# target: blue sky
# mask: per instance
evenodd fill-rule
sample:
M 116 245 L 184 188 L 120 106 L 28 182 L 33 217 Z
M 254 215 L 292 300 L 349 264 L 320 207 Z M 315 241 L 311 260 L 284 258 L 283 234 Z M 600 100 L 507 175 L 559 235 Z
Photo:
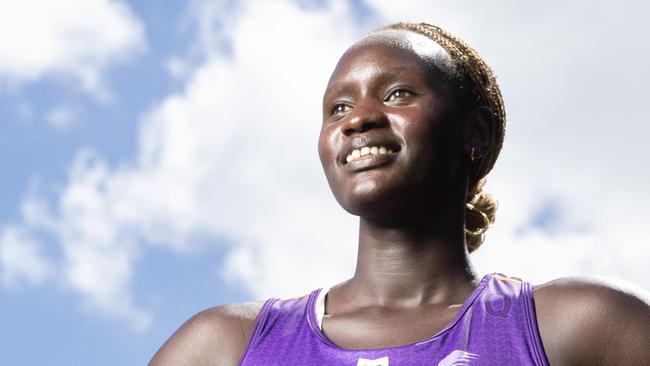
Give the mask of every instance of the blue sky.
M 0 359 L 2 365 L 142 365 L 182 322 L 197 311 L 217 304 L 297 294 L 338 281 L 353 273 L 357 221 L 337 207 L 322 175 L 315 147 L 319 126 L 321 93 L 338 56 L 357 38 L 377 26 L 399 20 L 436 22 L 471 42 L 495 70 L 505 98 L 509 122 L 504 150 L 487 186 L 500 202 L 496 225 L 487 234 L 486 244 L 473 256 L 480 272 L 500 271 L 538 283 L 570 274 L 613 277 L 650 289 L 650 274 L 644 260 L 650 253 L 650 236 L 644 232 L 650 177 L 644 137 L 650 135 L 650 124 L 644 109 L 649 77 L 650 46 L 644 34 L 644 5 L 582 2 L 522 6 L 515 0 L 488 5 L 464 1 L 455 2 L 356 0 L 203 1 L 179 2 L 84 0 L 63 0 L 54 5 L 34 0 L 0 5 L 0 124 L 0 163 L 5 167 L 0 194 Z M 338 229 L 314 238 L 323 221 Z
M 68 166 L 81 149 L 92 148 L 111 165 L 131 159 L 135 151 L 139 116 L 168 93 L 178 89 L 182 83 L 170 77 L 165 63 L 172 56 L 186 53 L 196 38 L 191 24 L 184 24 L 181 15 L 187 11 L 187 2 L 166 2 L 164 7 L 153 1 L 141 1 L 127 4 L 136 18 L 144 25 L 147 45 L 137 51 L 135 56 L 106 66 L 103 85 L 112 95 L 110 102 L 99 100 L 93 91 L 79 89 L 77 80 L 64 73 L 50 73 L 32 82 L 22 82 L 15 86 L 4 84 L 0 99 L 0 155 L 2 165 L 9 171 L 3 178 L 0 211 L 0 221 L 4 223 L 21 222 L 20 208 L 22 199 L 36 189 L 44 199 L 56 201 L 58 193 L 67 180 Z M 0 336 L 0 363 L 7 365 L 133 365 L 144 364 L 164 339 L 192 313 L 220 302 L 242 301 L 251 295 L 220 282 L 215 269 L 222 252 L 218 250 L 204 250 L 201 255 L 175 255 L 165 250 L 154 248 L 139 260 L 138 266 L 143 269 L 134 277 L 133 291 L 138 292 L 137 300 L 155 313 L 157 319 L 146 332 L 139 333 L 128 330 L 123 323 L 89 308 L 77 293 L 56 281 L 33 285 L 19 283 L 0 288 L 1 327 Z M 47 114 L 59 104 L 72 106 L 76 114 L 68 127 L 57 127 L 46 122 Z M 61 255 L 53 237 L 45 235 L 43 249 L 47 255 L 59 260 Z M 21 108 L 30 110 L 26 114 Z

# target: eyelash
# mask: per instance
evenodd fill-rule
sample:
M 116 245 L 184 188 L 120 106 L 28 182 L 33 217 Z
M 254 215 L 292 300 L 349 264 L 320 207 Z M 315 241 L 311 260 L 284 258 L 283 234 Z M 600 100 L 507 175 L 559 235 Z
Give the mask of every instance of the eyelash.
M 391 90 L 387 95 L 384 101 L 391 101 L 392 97 L 395 96 L 395 98 L 403 98 L 408 97 L 413 95 L 413 93 L 405 89 L 401 88 L 398 88 Z M 398 94 L 404 94 L 403 96 Z
M 331 111 L 331 115 L 336 115 L 340 113 L 344 113 L 346 111 L 339 111 L 338 108 L 341 107 L 345 108 L 349 108 L 351 107 L 347 104 L 343 103 L 336 103 L 333 107 Z
M 409 97 L 415 94 L 403 88 L 396 88 L 391 90 L 384 99 L 385 102 L 390 102 L 393 96 L 397 99 Z M 347 112 L 351 106 L 347 104 L 343 103 L 336 103 L 331 110 L 330 115 L 333 116 L 337 115 L 341 113 Z M 342 108 L 346 110 L 339 110 L 337 109 Z M 403 93 L 405 95 L 399 95 Z

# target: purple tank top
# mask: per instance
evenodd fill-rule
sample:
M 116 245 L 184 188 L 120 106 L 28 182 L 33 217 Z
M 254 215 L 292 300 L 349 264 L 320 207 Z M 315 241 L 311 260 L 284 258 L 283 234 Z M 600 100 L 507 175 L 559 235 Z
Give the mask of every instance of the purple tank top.
M 544 353 L 536 321 L 531 285 L 518 279 L 498 274 L 485 275 L 479 285 L 467 299 L 453 320 L 436 335 L 416 343 L 380 349 L 358 350 L 343 349 L 329 340 L 317 326 L 315 305 L 320 289 L 302 297 L 287 300 L 271 299 L 265 302 L 257 317 L 249 340 L 239 365 L 244 366 L 267 366 L 280 365 L 303 366 L 326 365 L 367 366 L 456 365 L 532 365 L 547 366 L 548 362 Z

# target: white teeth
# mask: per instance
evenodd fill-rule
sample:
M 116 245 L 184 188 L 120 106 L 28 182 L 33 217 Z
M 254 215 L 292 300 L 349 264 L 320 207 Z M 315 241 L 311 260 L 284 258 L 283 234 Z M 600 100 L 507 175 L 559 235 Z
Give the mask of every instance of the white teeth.
M 388 154 L 393 153 L 393 149 L 388 149 L 383 146 L 368 146 L 360 149 L 354 149 L 346 158 L 346 162 L 348 163 L 354 160 L 360 159 L 362 157 L 368 155 L 375 155 Z

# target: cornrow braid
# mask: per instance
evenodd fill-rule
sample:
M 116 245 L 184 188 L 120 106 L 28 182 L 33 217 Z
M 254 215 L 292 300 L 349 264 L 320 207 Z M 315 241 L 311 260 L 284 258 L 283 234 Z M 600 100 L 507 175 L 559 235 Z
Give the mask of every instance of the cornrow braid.
M 465 232 L 467 247 L 470 252 L 474 251 L 482 244 L 485 230 L 493 223 L 497 206 L 495 199 L 482 190 L 485 181 L 485 177 L 493 167 L 502 147 L 505 133 L 506 121 L 506 114 L 503 99 L 495 77 L 491 69 L 473 48 L 464 41 L 437 26 L 425 23 L 407 23 L 403 22 L 384 27 L 378 30 L 390 29 L 407 30 L 426 36 L 438 44 L 447 51 L 456 65 L 463 102 L 467 103 L 467 108 L 475 108 L 481 106 L 487 106 L 493 114 L 493 120 L 495 124 L 493 140 L 488 144 L 488 150 L 479 158 L 473 161 L 470 173 L 470 182 L 466 205 Z

